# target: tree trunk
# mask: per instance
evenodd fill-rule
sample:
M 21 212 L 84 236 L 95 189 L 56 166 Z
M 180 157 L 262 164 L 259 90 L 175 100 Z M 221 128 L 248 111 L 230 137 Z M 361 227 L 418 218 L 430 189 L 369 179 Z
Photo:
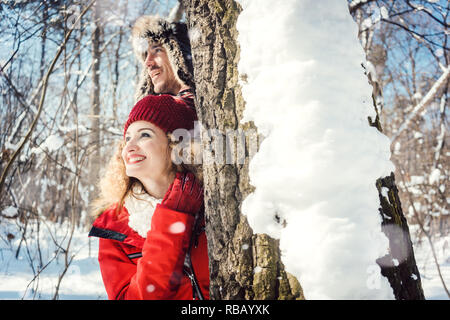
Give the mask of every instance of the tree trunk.
M 425 299 L 424 293 L 422 287 L 420 274 L 416 262 L 408 225 L 407 221 L 403 213 L 397 187 L 395 181 L 394 173 L 383 178 L 379 178 L 376 182 L 376 186 L 379 194 L 380 204 L 379 212 L 382 219 L 382 229 L 389 240 L 389 253 L 376 260 L 381 268 L 381 274 L 387 278 L 393 290 L 394 295 L 397 300 L 421 300 Z M 376 101 L 382 101 L 382 94 L 381 87 L 378 82 L 374 81 L 369 74 L 369 81 L 373 86 L 373 102 L 377 115 L 375 120 L 369 119 L 369 124 L 382 132 L 382 128 L 378 113 L 378 109 Z M 384 188 L 388 192 L 383 192 Z
M 97 1 L 93 6 L 92 19 L 92 26 L 94 26 L 92 33 L 92 58 L 93 62 L 92 69 L 91 107 L 90 114 L 91 133 L 89 140 L 90 155 L 89 160 L 89 171 L 92 175 L 89 177 L 91 178 L 90 185 L 94 186 L 94 190 L 90 190 L 89 196 L 90 200 L 98 196 L 97 187 L 97 182 L 100 169 L 100 124 L 99 120 L 100 108 L 100 83 L 99 79 L 100 73 L 100 61 L 101 57 L 100 49 L 101 25 L 99 21 L 99 6 Z
M 381 274 L 387 278 L 393 290 L 394 295 L 397 300 L 421 300 L 425 299 L 422 287 L 420 274 L 417 267 L 408 225 L 407 221 L 403 213 L 397 187 L 395 181 L 394 173 L 390 173 L 392 175 L 377 179 L 376 186 L 378 191 L 380 202 L 379 212 L 382 220 L 382 229 L 389 240 L 389 253 L 376 260 L 381 268 Z M 372 95 L 376 116 L 374 120 L 369 117 L 369 125 L 376 128 L 379 131 L 383 133 L 379 115 L 382 105 L 383 97 L 381 84 L 368 72 L 368 79 L 373 88 Z M 374 30 L 366 30 L 360 37 L 366 37 L 364 49 L 368 58 L 371 52 L 375 48 L 370 40 L 372 36 L 366 34 Z M 388 192 L 383 192 L 384 188 Z
M 376 185 L 379 194 L 380 204 L 379 213 L 382 220 L 382 229 L 389 240 L 389 253 L 376 260 L 381 269 L 381 274 L 387 278 L 393 290 L 394 295 L 397 300 L 420 300 L 425 299 L 421 283 L 421 278 L 416 263 L 408 226 L 406 218 L 403 214 L 396 184 L 394 173 L 391 173 L 391 175 L 377 180 Z M 361 6 L 367 3 L 363 3 L 359 5 L 349 6 L 349 10 L 359 27 L 360 32 L 359 37 L 366 55 L 366 59 L 371 62 L 374 66 L 386 64 L 386 58 L 387 52 L 383 51 L 382 47 L 373 43 L 374 32 L 373 28 L 362 27 L 364 19 Z M 375 128 L 380 132 L 383 132 L 379 114 L 383 107 L 383 101 L 382 84 L 376 79 L 382 79 L 381 75 L 374 76 L 368 70 L 367 74 L 369 82 L 373 88 L 372 95 L 373 103 L 376 113 L 376 119 L 369 118 L 369 125 Z
M 251 132 L 256 132 L 255 126 L 250 123 L 243 125 L 239 123 L 243 115 L 244 103 L 238 83 L 238 75 L 237 64 L 239 60 L 239 47 L 237 41 L 236 21 L 241 9 L 235 1 L 229 0 L 214 1 L 204 0 L 183 0 L 188 26 L 191 33 L 192 54 L 196 87 L 196 105 L 199 119 L 203 127 L 203 167 L 205 191 L 206 229 L 210 262 L 210 294 L 212 299 L 305 299 L 300 285 L 295 277 L 285 272 L 281 257 L 278 241 L 264 234 L 254 234 L 241 210 L 242 201 L 254 189 L 249 183 L 248 168 L 251 152 L 248 140 L 245 146 L 245 161 L 229 160 L 228 155 L 224 157 L 226 146 L 233 142 L 226 134 L 227 130 Z M 204 135 L 207 129 L 215 129 L 215 135 Z M 217 160 L 210 162 L 206 155 L 213 155 Z
M 421 283 L 421 278 L 416 263 L 407 220 L 403 214 L 394 175 L 392 172 L 391 175 L 377 180 L 376 184 L 378 189 L 381 206 L 379 209 L 382 220 L 382 229 L 388 238 L 390 251 L 388 254 L 378 259 L 377 262 L 380 266 L 382 275 L 387 277 L 397 300 L 421 300 L 425 299 Z M 383 196 L 382 188 L 388 188 L 387 197 Z

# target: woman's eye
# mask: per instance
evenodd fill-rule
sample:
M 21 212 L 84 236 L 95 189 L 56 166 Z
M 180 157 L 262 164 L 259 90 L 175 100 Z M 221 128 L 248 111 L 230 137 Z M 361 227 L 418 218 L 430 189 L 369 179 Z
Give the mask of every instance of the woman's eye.
M 127 142 L 131 139 L 128 135 L 126 138 L 125 136 L 125 142 Z
M 148 133 L 144 132 L 141 134 L 141 137 L 150 137 L 152 136 Z

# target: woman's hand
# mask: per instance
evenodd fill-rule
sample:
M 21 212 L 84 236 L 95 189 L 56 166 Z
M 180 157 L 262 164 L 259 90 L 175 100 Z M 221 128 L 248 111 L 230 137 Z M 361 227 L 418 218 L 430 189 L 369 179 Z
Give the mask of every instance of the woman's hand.
M 162 201 L 161 205 L 173 210 L 191 214 L 194 215 L 200 210 L 203 204 L 203 189 L 199 182 L 192 173 L 188 172 L 189 173 L 177 173 L 173 183 L 171 184 Z

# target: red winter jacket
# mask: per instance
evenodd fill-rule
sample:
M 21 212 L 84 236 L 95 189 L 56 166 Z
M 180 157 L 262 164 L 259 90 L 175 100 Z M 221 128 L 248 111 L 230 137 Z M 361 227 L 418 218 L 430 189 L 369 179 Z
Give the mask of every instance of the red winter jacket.
M 184 272 L 184 261 L 191 237 L 195 218 L 191 215 L 169 209 L 158 204 L 153 214 L 150 230 L 145 239 L 128 226 L 128 212 L 124 206 L 120 214 L 116 214 L 116 205 L 103 212 L 95 221 L 89 235 L 100 237 L 98 258 L 104 284 L 109 299 L 139 300 L 143 299 L 174 300 L 193 300 L 194 285 Z M 190 252 L 193 269 L 197 283 L 205 299 L 209 299 L 209 276 L 207 246 L 205 233 L 203 230 L 198 236 L 198 242 L 193 244 Z M 171 225 L 177 227 L 171 229 Z

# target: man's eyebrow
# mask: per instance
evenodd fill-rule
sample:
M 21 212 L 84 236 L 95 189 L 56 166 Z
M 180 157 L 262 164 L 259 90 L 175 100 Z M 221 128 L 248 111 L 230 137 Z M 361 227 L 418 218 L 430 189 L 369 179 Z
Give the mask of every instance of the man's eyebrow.
M 160 44 L 153 44 L 152 46 L 151 44 L 151 49 L 162 48 L 162 45 Z

